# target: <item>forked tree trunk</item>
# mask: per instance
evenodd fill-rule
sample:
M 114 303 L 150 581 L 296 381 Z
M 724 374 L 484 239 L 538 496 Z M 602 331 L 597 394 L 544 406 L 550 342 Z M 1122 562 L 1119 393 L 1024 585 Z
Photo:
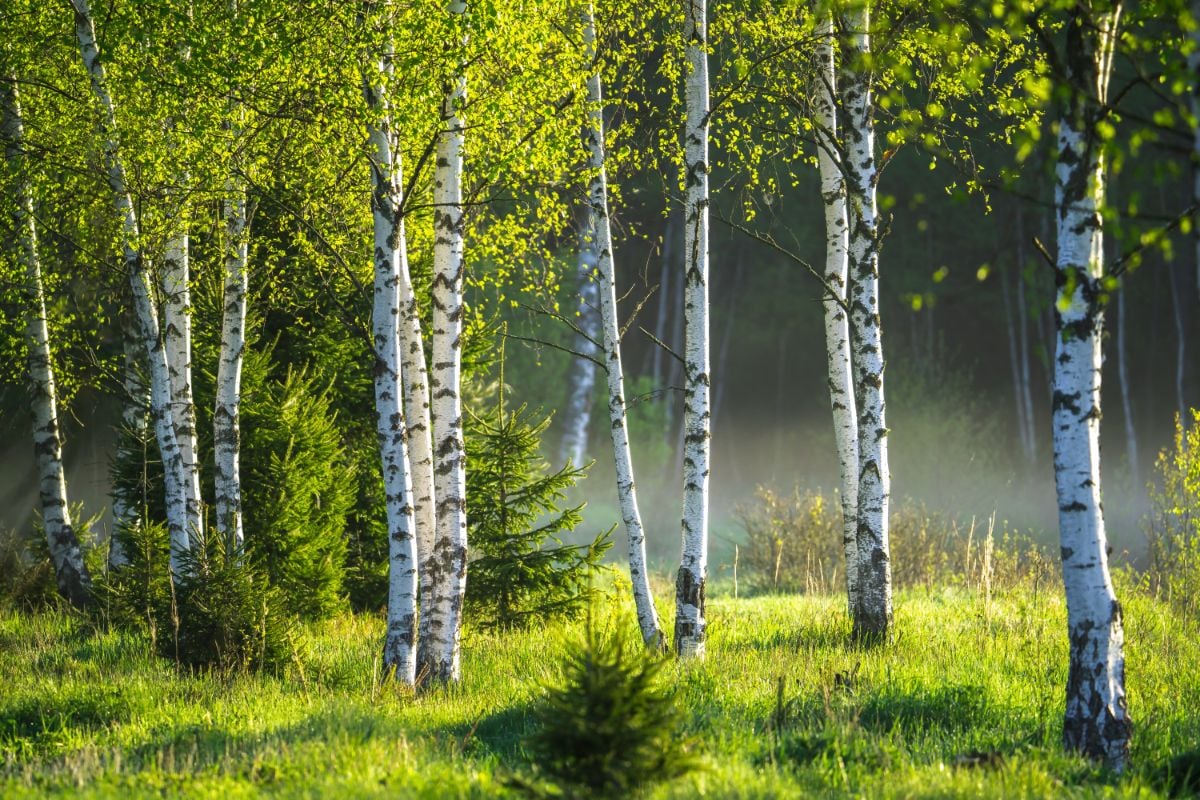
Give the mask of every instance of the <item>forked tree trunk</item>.
M 625 401 L 615 278 L 614 253 L 608 209 L 601 77 L 598 71 L 590 75 L 588 83 L 590 114 L 585 134 L 591 172 L 588 188 L 589 203 L 594 214 L 603 356 L 606 370 L 610 432 L 613 448 L 618 498 L 627 538 L 630 575 L 639 627 L 644 643 L 652 649 L 662 649 L 665 642 L 650 587 L 644 533 L 635 486 Z M 591 2 L 585 9 L 584 39 L 589 57 L 594 57 L 596 33 Z
M 844 23 L 848 37 L 845 54 L 850 64 L 843 68 L 842 100 L 846 123 L 845 140 L 849 244 L 851 341 L 859 438 L 857 538 L 857 594 L 853 625 L 855 638 L 866 642 L 884 641 L 889 637 L 893 619 L 889 531 L 890 473 L 888 463 L 888 432 L 885 421 L 884 364 L 881 336 L 878 258 L 879 233 L 876 200 L 877 169 L 874 150 L 872 79 L 866 60 L 870 55 L 869 12 L 865 5 L 855 10 Z
M 23 129 L 16 76 L 0 76 L 0 132 L 10 173 L 9 187 L 13 202 L 13 226 L 17 261 L 24 270 L 25 334 L 30 382 L 30 404 L 33 426 L 33 437 L 42 521 L 59 593 L 77 608 L 86 608 L 93 602 L 92 583 L 70 515 L 57 412 L 57 399 L 47 321 L 31 183 L 25 170 Z
M 1100 421 L 1103 308 L 1102 299 L 1103 255 L 1101 208 L 1104 202 L 1105 175 L 1097 124 L 1103 118 L 1121 4 L 1093 12 L 1081 3 L 1073 8 L 1067 31 L 1065 87 L 1069 98 L 1059 123 L 1056 175 L 1056 202 L 1058 234 L 1056 315 L 1057 349 L 1054 361 L 1053 436 L 1063 575 L 1067 599 L 1070 658 L 1064 721 L 1064 746 L 1120 770 L 1127 760 L 1130 730 L 1125 698 L 1122 614 L 1112 586 L 1107 559 L 1107 541 L 1101 502 Z
M 828 377 L 839 469 L 843 548 L 845 560 L 848 609 L 853 615 L 857 602 L 857 558 L 858 432 L 852 373 L 848 308 L 848 248 L 849 230 L 847 218 L 846 185 L 837 118 L 837 80 L 836 51 L 832 16 L 827 13 L 818 25 L 816 50 L 817 72 L 813 87 L 817 127 L 818 162 L 825 213 L 825 292 L 823 299 Z
M 390 53 L 378 60 L 379 84 L 366 84 L 365 93 L 369 107 L 368 136 L 373 150 L 371 164 L 374 237 L 374 305 L 373 310 L 374 376 L 376 420 L 385 491 L 389 549 L 389 583 L 384 668 L 405 685 L 414 685 L 417 677 L 416 637 L 417 629 L 418 559 L 402 387 L 400 330 L 403 326 L 400 273 L 406 250 L 405 227 L 401 211 L 402 181 L 398 149 L 394 146 L 388 102 L 385 93 L 393 71 Z
M 689 0 L 685 18 L 684 38 L 688 68 L 685 84 L 686 129 L 684 134 L 685 152 L 685 270 L 684 293 L 685 329 L 684 368 L 684 429 L 682 550 L 676 585 L 675 652 L 681 657 L 704 656 L 706 639 L 705 597 L 707 569 L 711 427 L 710 393 L 711 389 L 708 286 L 709 274 L 709 211 L 708 156 L 709 100 L 707 52 L 706 0 Z
M 152 297 L 153 282 L 142 255 L 138 222 L 119 149 L 114 105 L 107 88 L 104 69 L 100 61 L 93 20 L 87 0 L 71 0 L 75 13 L 75 28 L 83 64 L 88 74 L 93 92 L 102 107 L 100 131 L 105 169 L 116 211 L 122 222 L 122 242 L 125 266 L 131 285 L 134 310 L 148 357 L 151 409 L 164 470 L 164 491 L 170 551 L 171 574 L 176 580 L 184 575 L 186 555 L 193 549 L 188 521 L 183 460 L 175 434 L 171 411 L 170 379 L 165 350 Z
M 568 371 L 567 380 L 569 394 L 565 416 L 566 423 L 562 443 L 562 459 L 578 466 L 583 464 L 587 454 L 588 436 L 596 382 L 596 359 L 598 355 L 595 343 L 600 337 L 598 312 L 599 290 L 596 274 L 599 257 L 596 234 L 596 212 L 588 205 L 580 236 L 577 273 L 579 299 L 576 323 L 579 329 L 574 338 L 574 349 L 588 358 L 573 358 Z
M 447 78 L 442 109 L 443 129 L 438 138 L 434 181 L 435 227 L 432 332 L 433 365 L 431 387 L 437 529 L 431 560 L 434 599 L 428 626 L 429 678 L 438 681 L 457 681 L 460 677 L 460 644 L 463 604 L 466 586 L 467 530 L 465 487 L 465 459 L 461 394 L 461 337 L 463 329 L 464 299 L 463 295 L 464 259 L 462 189 L 464 124 L 460 114 L 466 95 L 466 80 L 462 56 L 453 53 L 454 73 Z M 468 5 L 462 0 L 449 0 L 449 13 L 464 19 Z M 460 41 L 450 47 L 462 47 Z
M 225 231 L 222 323 L 213 413 L 215 526 L 225 545 L 227 558 L 235 558 L 244 550 L 244 531 L 240 467 L 240 389 L 246 342 L 249 226 L 247 189 L 244 181 L 235 175 L 235 169 L 232 164 L 224 185 L 223 218 Z M 237 120 L 240 111 L 235 101 L 230 100 L 227 125 L 234 140 L 241 135 Z M 231 16 L 236 19 L 239 10 L 237 0 L 230 0 Z

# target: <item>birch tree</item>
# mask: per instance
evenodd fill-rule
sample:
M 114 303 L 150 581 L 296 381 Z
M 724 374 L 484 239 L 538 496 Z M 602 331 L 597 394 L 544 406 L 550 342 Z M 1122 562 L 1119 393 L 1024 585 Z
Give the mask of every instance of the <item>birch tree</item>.
M 588 78 L 589 111 L 585 130 L 590 176 L 588 186 L 589 213 L 593 220 L 603 355 L 606 374 L 610 433 L 613 449 L 619 505 L 627 539 L 630 575 L 639 627 L 644 643 L 652 649 L 663 648 L 665 641 L 650 587 L 643 525 L 637 496 L 629 438 L 615 281 L 615 260 L 609 215 L 607 178 L 605 160 L 604 105 L 599 66 Z M 593 6 L 589 1 L 585 7 L 584 26 L 585 58 L 595 64 L 596 34 Z
M 366 80 L 364 89 L 371 115 L 368 122 L 368 137 L 371 147 L 372 210 L 374 233 L 374 302 L 372 324 L 375 362 L 374 381 L 377 431 L 384 479 L 389 548 L 387 631 L 384 648 L 384 667 L 405 685 L 415 685 L 417 674 L 416 640 L 417 624 L 418 559 L 401 372 L 401 329 L 404 325 L 401 291 L 401 272 L 407 272 L 406 239 L 401 205 L 403 184 L 398 150 L 393 140 L 386 93 L 394 74 L 390 51 L 377 58 L 374 80 Z
M 884 367 L 880 318 L 878 249 L 880 236 L 876 195 L 877 174 L 872 96 L 870 10 L 865 3 L 852 9 L 842 21 L 846 34 L 841 91 L 845 125 L 845 168 L 849 232 L 848 244 L 850 325 L 858 432 L 858 455 L 856 601 L 854 616 L 854 637 L 865 641 L 885 640 L 890 634 L 893 614 L 888 520 L 890 481 L 884 395 Z
M 1114 591 L 1107 560 L 1108 545 L 1101 502 L 1100 425 L 1104 258 L 1101 209 L 1105 201 L 1105 166 L 1099 124 L 1104 120 L 1122 3 L 1099 0 L 1074 4 L 1068 16 L 1062 80 L 1065 100 L 1058 123 L 1055 195 L 1058 244 L 1055 318 L 1057 330 L 1052 411 L 1054 460 L 1063 573 L 1067 600 L 1070 655 L 1064 724 L 1065 747 L 1121 770 L 1128 756 L 1130 725 L 1125 698 L 1122 611 Z
M 838 76 L 833 18 L 829 12 L 822 12 L 816 27 L 816 74 L 813 80 L 813 88 L 817 151 L 825 216 L 826 239 L 823 299 L 828 378 L 839 467 L 840 493 L 848 607 L 852 615 L 857 605 L 857 558 L 858 432 L 851 365 L 849 318 L 847 313 L 848 247 L 849 228 L 847 218 L 846 189 L 837 116 Z
M 450 42 L 450 73 L 446 76 L 441 114 L 444 128 L 438 135 L 433 193 L 435 241 L 433 253 L 431 415 L 434 446 L 434 485 L 436 501 L 436 536 L 430 556 L 434 598 L 427 627 L 429 663 L 420 665 L 436 681 L 457 681 L 460 677 L 460 638 L 466 581 L 467 529 L 465 487 L 465 458 L 461 393 L 461 341 L 464 306 L 464 252 L 462 191 L 464 124 L 461 115 L 466 99 L 465 65 L 459 52 L 462 41 Z M 467 16 L 465 0 L 449 0 L 448 13 L 462 20 Z
M 685 394 L 682 553 L 676 584 L 675 650 L 680 657 L 704 656 L 706 635 L 705 600 L 708 526 L 711 431 L 708 279 L 709 275 L 708 233 L 709 229 L 708 135 L 710 111 L 708 82 L 706 0 L 688 0 L 684 28 L 687 71 L 685 82 L 686 127 L 684 132 L 685 156 L 685 272 L 684 305 L 685 317 L 684 390 Z
M 153 280 L 142 252 L 137 214 L 132 199 L 120 150 L 115 104 L 109 92 L 88 0 L 70 0 L 75 13 L 75 30 L 82 62 L 89 79 L 92 91 L 101 108 L 99 131 L 104 166 L 116 213 L 121 221 L 121 239 L 124 265 L 131 285 L 133 308 L 142 344 L 148 356 L 151 410 L 165 474 L 164 487 L 172 576 L 179 579 L 184 573 L 184 559 L 191 548 L 193 531 L 189 529 L 185 485 L 187 479 L 171 413 L 170 379 L 166 353 L 153 300 Z
M 25 304 L 25 327 L 34 448 L 42 522 L 59 593 L 78 609 L 92 605 L 92 583 L 72 521 L 68 501 L 57 407 L 57 398 L 38 245 L 32 185 L 25 168 L 23 126 L 16 76 L 12 74 L 0 77 L 0 137 L 3 141 L 9 173 L 8 185 L 12 200 L 16 260 L 24 273 L 22 286 Z
M 562 443 L 562 458 L 577 466 L 583 464 L 587 454 L 588 436 L 596 379 L 596 343 L 600 338 L 599 301 L 600 289 L 597 276 L 599 257 L 596 232 L 596 211 L 589 205 L 585 210 L 580 232 L 577 262 L 577 274 L 579 301 L 576 323 L 579 329 L 574 338 L 574 351 L 587 357 L 573 359 L 568 371 L 567 380 L 569 394 L 564 415 L 566 422 Z M 589 102 L 599 102 L 591 94 L 589 89 Z

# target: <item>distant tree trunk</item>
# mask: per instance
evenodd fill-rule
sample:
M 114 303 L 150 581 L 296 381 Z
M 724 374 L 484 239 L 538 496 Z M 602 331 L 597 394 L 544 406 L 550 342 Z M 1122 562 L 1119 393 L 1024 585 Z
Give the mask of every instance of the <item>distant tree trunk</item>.
M 640 631 L 645 644 L 655 650 L 664 647 L 664 638 L 650 588 L 644 534 L 635 487 L 626 413 L 615 280 L 614 252 L 608 210 L 601 79 L 598 71 L 589 77 L 588 87 L 591 110 L 585 134 L 592 174 L 588 186 L 589 203 L 594 214 L 603 354 L 607 375 L 608 403 L 619 502 L 628 542 L 628 556 L 631 582 Z M 586 6 L 584 41 L 588 54 L 595 54 L 595 26 L 591 3 Z
M 890 487 L 884 393 L 884 362 L 881 336 L 878 255 L 879 234 L 876 201 L 877 170 L 874 149 L 872 78 L 865 60 L 870 56 L 869 11 L 864 5 L 851 13 L 845 23 L 848 36 L 846 56 L 851 63 L 843 68 L 842 100 L 846 123 L 845 141 L 849 231 L 850 323 L 859 442 L 857 533 L 858 554 L 857 597 L 853 628 L 856 639 L 867 641 L 885 641 L 890 635 L 893 617 L 888 518 Z
M 120 315 L 123 358 L 122 435 L 118 437 L 118 447 L 138 447 L 138 452 L 126 452 L 118 455 L 117 460 L 127 457 L 140 460 L 144 464 L 146 453 L 141 449 L 145 440 L 150 404 L 148 388 L 144 381 L 145 354 L 136 321 L 130 309 L 125 307 Z M 120 568 L 129 562 L 117 532 L 140 524 L 139 504 L 125 492 L 113 491 L 113 528 L 109 543 L 108 562 L 110 569 Z M 146 505 L 144 495 L 140 506 Z M 143 494 L 147 488 L 142 485 Z
M 1186 431 L 1190 416 L 1185 391 L 1186 369 L 1186 345 L 1187 337 L 1182 295 L 1185 290 L 1181 288 L 1182 278 L 1174 267 L 1168 264 L 1168 286 L 1171 299 L 1173 319 L 1176 337 L 1176 354 L 1175 387 L 1177 410 L 1181 424 Z
M 681 657 L 704 656 L 706 636 L 705 593 L 707 566 L 711 432 L 710 392 L 711 388 L 708 285 L 709 275 L 709 215 L 708 156 L 709 98 L 706 29 L 706 0 L 689 0 L 684 32 L 688 70 L 685 85 L 686 127 L 684 136 L 686 174 L 685 221 L 685 384 L 682 551 L 676 587 L 675 651 Z
M 1000 283 L 1006 324 L 1008 347 L 1017 425 L 1023 458 L 1027 462 L 1032 460 L 1031 451 L 1032 444 L 1027 434 L 1026 413 L 1021 377 L 1019 341 L 1016 316 L 1007 271 L 1002 270 L 997 277 Z M 1020 291 L 1020 275 L 1014 272 L 1017 291 Z
M 167 240 L 161 284 L 163 299 L 163 337 L 169 372 L 172 419 L 182 461 L 185 478 L 184 487 L 188 529 L 194 535 L 203 529 L 197 444 L 196 418 L 192 387 L 192 342 L 190 296 L 189 235 L 184 227 L 176 232 Z
M 462 181 L 464 124 L 459 114 L 466 98 L 466 80 L 462 58 L 456 55 L 454 72 L 447 80 L 442 109 L 443 129 L 438 138 L 434 181 L 435 225 L 432 334 L 433 368 L 431 379 L 437 533 L 431 557 L 434 595 L 428 630 L 431 665 L 430 678 L 439 681 L 457 681 L 460 677 L 460 636 L 467 575 L 467 528 L 465 486 L 465 460 L 461 395 L 461 341 L 464 306 L 463 288 L 464 264 Z M 449 0 L 449 13 L 464 19 L 468 5 L 462 0 Z
M 574 350 L 595 359 L 598 355 L 595 343 L 600 339 L 599 302 L 599 285 L 595 276 L 599 259 L 596 233 L 596 213 L 590 206 L 586 209 L 580 237 L 577 271 L 579 301 L 576 323 L 580 330 L 574 337 Z M 583 464 L 587 454 L 588 434 L 596 382 L 596 362 L 588 358 L 575 358 L 571 362 L 567 377 L 569 395 L 565 416 L 566 423 L 562 444 L 562 460 L 578 465 Z
M 1107 543 L 1102 509 L 1099 453 L 1103 308 L 1102 299 L 1103 253 L 1102 220 L 1099 212 L 1104 203 L 1105 173 L 1097 125 L 1103 118 L 1121 3 L 1096 11 L 1080 3 L 1073 8 L 1067 30 L 1065 87 L 1070 94 L 1059 123 L 1056 186 L 1058 236 L 1056 317 L 1057 347 L 1054 363 L 1053 435 L 1063 574 L 1067 598 L 1070 656 L 1064 727 L 1064 746 L 1120 770 L 1127 760 L 1130 730 L 1125 698 L 1122 615 L 1108 570 Z
M 1141 488 L 1137 438 L 1131 396 L 1126 340 L 1127 318 L 1125 298 L 1126 291 L 1123 287 L 1117 291 L 1117 354 L 1119 382 L 1126 439 L 1127 457 L 1130 468 L 1132 482 L 1135 488 Z
M 390 53 L 377 61 L 380 84 L 364 86 L 370 113 L 367 132 L 373 150 L 371 162 L 374 239 L 374 290 L 373 327 L 376 421 L 385 490 L 389 548 L 389 584 L 384 661 L 385 669 L 406 685 L 415 685 L 417 676 L 416 636 L 417 632 L 418 558 L 402 386 L 401 329 L 405 323 L 402 315 L 401 264 L 406 261 L 406 237 L 401 205 L 403 188 L 399 152 L 393 143 L 389 105 L 384 94 L 393 70 Z
M 668 212 L 668 219 L 663 235 L 661 249 L 661 277 L 658 289 L 658 298 L 654 334 L 659 341 L 667 343 L 670 337 L 668 326 L 672 317 L 671 310 L 674 293 L 672 289 L 672 281 L 675 232 L 677 215 Z M 656 345 L 648 350 L 647 367 L 652 379 L 651 385 L 657 390 L 661 390 L 667 378 L 664 362 L 668 355 L 661 346 Z M 664 391 L 660 397 L 660 401 L 664 401 L 670 395 Z
M 715 431 L 717 421 L 721 416 L 721 412 L 729 384 L 727 366 L 733 338 L 735 323 L 738 318 L 739 302 L 745 271 L 744 250 L 739 250 L 734 259 L 733 273 L 729 281 L 728 290 L 725 295 L 728 308 L 717 353 L 716 373 L 719 377 L 715 382 L 715 392 L 712 405 L 712 419 L 711 426 Z
M 244 549 L 244 531 L 240 469 L 240 389 L 246 342 L 249 223 L 247 188 L 232 166 L 224 187 L 223 219 L 225 230 L 222 323 L 213 418 L 214 453 L 215 525 L 226 546 L 226 554 L 235 556 Z M 236 121 L 238 106 L 231 99 L 228 126 L 235 139 L 241 134 Z M 238 10 L 237 0 L 230 0 L 231 13 L 236 17 Z
M 1192 217 L 1192 232 L 1196 274 L 1197 290 L 1200 295 L 1200 0 L 1191 0 L 1190 6 L 1193 25 L 1190 34 L 1192 49 L 1187 58 L 1188 70 L 1193 82 L 1190 98 L 1190 109 L 1193 122 L 1192 181 L 1192 203 L 1194 211 Z
M 10 173 L 9 189 L 13 200 L 13 226 L 17 262 L 24 268 L 25 334 L 30 382 L 30 406 L 32 414 L 34 446 L 42 521 L 59 593 L 77 608 L 86 608 L 93 602 L 92 583 L 70 515 L 57 412 L 57 399 L 47 321 L 31 183 L 25 170 L 23 129 L 16 77 L 10 75 L 0 78 L 0 105 L 2 109 L 0 132 Z
M 839 469 L 843 546 L 846 564 L 846 586 L 849 612 L 854 615 L 857 602 L 857 560 L 858 433 L 851 362 L 849 319 L 847 312 L 848 248 L 847 193 L 837 121 L 837 70 L 833 20 L 827 13 L 818 25 L 816 50 L 817 72 L 813 87 L 817 125 L 818 160 L 825 213 L 826 248 L 824 277 L 826 285 L 823 299 L 828 378 Z
M 100 128 L 105 168 L 116 211 L 122 222 L 122 241 L 125 265 L 131 284 L 134 309 L 148 357 L 151 395 L 151 410 L 164 470 L 165 501 L 170 551 L 170 567 L 173 578 L 178 579 L 185 573 L 184 559 L 192 548 L 191 533 L 188 523 L 183 460 L 175 434 L 171 411 L 170 379 L 165 350 L 152 297 L 153 282 L 142 255 L 138 222 L 119 149 L 114 105 L 106 85 L 105 72 L 100 60 L 93 19 L 87 0 L 71 0 L 75 13 L 75 27 L 83 64 L 89 76 L 92 89 L 102 108 Z
M 1020 368 L 1023 403 L 1025 410 L 1026 438 L 1030 445 L 1029 454 L 1030 462 L 1036 462 L 1038 455 L 1038 439 L 1034 422 L 1034 408 L 1032 399 L 1029 332 L 1029 320 L 1027 310 L 1026 287 L 1026 251 L 1024 227 L 1024 213 L 1018 208 L 1017 219 L 1017 252 L 1018 278 L 1016 295 Z

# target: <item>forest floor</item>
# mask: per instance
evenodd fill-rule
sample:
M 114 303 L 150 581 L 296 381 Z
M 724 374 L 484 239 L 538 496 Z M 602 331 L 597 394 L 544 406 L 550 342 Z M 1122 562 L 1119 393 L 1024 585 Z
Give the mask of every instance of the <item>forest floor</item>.
M 961 587 L 908 591 L 896 597 L 897 639 L 891 646 L 866 651 L 851 645 L 841 598 L 796 596 L 712 597 L 709 653 L 703 662 L 670 666 L 663 675 L 688 713 L 688 733 L 702 758 L 702 769 L 647 791 L 650 797 L 1157 797 L 1169 794 L 1168 764 L 1200 757 L 1200 627 L 1123 579 L 1129 708 L 1136 724 L 1131 768 L 1121 777 L 1062 754 L 1059 743 L 1067 660 L 1062 587 L 1029 586 L 988 599 Z M 467 631 L 462 685 L 413 697 L 378 683 L 382 619 L 350 614 L 310 630 L 303 658 L 281 675 L 178 674 L 172 663 L 152 656 L 145 636 L 96 630 L 90 623 L 62 614 L 0 612 L 0 798 L 63 795 L 88 797 L 435 797 L 490 796 L 505 793 L 507 776 L 530 773 L 521 741 L 532 725 L 531 709 L 545 686 L 556 683 L 565 650 L 580 639 L 582 624 L 550 625 L 511 635 Z M 609 625 L 634 625 L 627 614 L 607 616 Z

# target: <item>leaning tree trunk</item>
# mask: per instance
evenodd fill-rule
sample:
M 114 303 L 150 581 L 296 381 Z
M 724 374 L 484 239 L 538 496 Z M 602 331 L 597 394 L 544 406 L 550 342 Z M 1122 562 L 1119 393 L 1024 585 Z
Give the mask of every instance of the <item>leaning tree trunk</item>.
M 466 589 L 467 529 L 465 486 L 465 458 L 461 394 L 461 338 L 463 329 L 464 229 L 462 190 L 464 124 L 459 114 L 467 96 L 463 58 L 454 54 L 454 74 L 448 77 L 442 108 L 443 131 L 438 136 L 434 185 L 434 252 L 431 391 L 437 531 L 430 559 L 434 597 L 428 625 L 428 678 L 438 681 L 457 681 L 460 677 L 460 646 L 463 603 Z M 463 20 L 468 6 L 464 0 L 449 0 L 449 13 Z
M 194 533 L 203 530 L 197 445 L 196 418 L 192 387 L 192 341 L 190 295 L 189 237 L 185 229 L 178 231 L 167 241 L 161 285 L 163 297 L 163 334 L 169 374 L 172 419 L 185 475 L 184 487 L 188 530 Z
M 398 680 L 411 687 L 417 680 L 416 644 L 418 573 L 418 557 L 402 387 L 400 330 L 403 326 L 400 272 L 406 246 L 404 223 L 400 208 L 402 181 L 398 152 L 391 139 L 389 108 L 384 96 L 386 81 L 393 73 L 390 54 L 379 60 L 380 85 L 364 87 L 369 108 L 368 137 L 373 150 L 371 164 L 374 237 L 374 287 L 373 328 L 376 422 L 384 482 L 389 548 L 389 568 L 387 626 L 384 648 L 384 668 Z
M 38 246 L 31 184 L 25 171 L 23 152 L 23 129 L 16 78 L 10 75 L 0 78 L 0 104 L 3 116 L 0 131 L 11 176 L 10 189 L 13 196 L 13 229 L 17 242 L 17 261 L 24 268 L 25 332 L 28 355 L 33 436 L 42 520 L 59 593 L 77 608 L 85 608 L 92 603 L 92 583 L 70 515 L 57 412 L 57 402 Z
M 884 394 L 884 361 L 881 337 L 878 259 L 879 233 L 876 200 L 877 170 L 874 149 L 872 79 L 867 62 L 870 55 L 869 12 L 864 5 L 852 13 L 845 23 L 848 34 L 846 57 L 850 63 L 843 73 L 842 100 L 846 122 L 845 141 L 849 231 L 850 325 L 859 438 L 857 536 L 857 598 L 853 624 L 854 636 L 863 641 L 884 641 L 890 635 L 893 615 L 888 520 L 890 485 Z
M 618 496 L 623 522 L 627 535 L 630 576 L 640 631 L 645 644 L 652 649 L 661 649 L 665 642 L 650 587 L 643 527 L 636 494 L 625 402 L 615 279 L 614 253 L 608 210 L 601 76 L 598 71 L 589 76 L 588 84 L 590 112 L 585 134 L 591 172 L 588 188 L 589 203 L 594 217 L 603 356 L 606 369 L 610 431 L 613 448 Z M 595 24 L 590 1 L 585 10 L 585 46 L 589 55 L 595 54 Z
M 843 544 L 846 566 L 846 584 L 849 612 L 854 615 L 857 602 L 857 559 L 858 434 L 851 363 L 849 320 L 847 312 L 848 248 L 849 233 L 847 217 L 846 186 L 836 114 L 837 75 L 832 16 L 826 15 L 818 27 L 816 53 L 818 70 L 813 87 L 817 120 L 818 161 L 825 212 L 826 242 L 824 313 L 828 376 L 840 476 Z
M 682 551 L 676 586 L 675 651 L 681 657 L 704 656 L 706 636 L 705 591 L 707 564 L 711 430 L 708 278 L 709 274 L 708 229 L 708 150 L 709 104 L 706 27 L 706 0 L 690 0 L 685 19 L 684 40 L 689 67 L 685 85 L 686 126 L 685 133 L 685 274 L 684 431 Z
M 166 354 L 152 297 L 153 282 L 142 255 L 138 222 L 119 149 L 114 104 L 107 88 L 104 69 L 99 59 L 99 50 L 88 0 L 71 0 L 75 13 L 75 28 L 83 64 L 89 76 L 92 89 L 102 108 L 100 127 L 105 168 L 116 211 L 122 222 L 122 241 L 124 260 L 132 291 L 134 310 L 148 357 L 150 377 L 151 410 L 164 470 L 164 489 L 170 552 L 171 577 L 178 579 L 186 573 L 185 561 L 192 548 L 192 532 L 188 525 L 184 466 L 172 419 L 170 381 Z
M 1081 4 L 1075 7 L 1067 32 L 1066 81 L 1069 99 L 1059 124 L 1056 172 L 1056 205 L 1058 234 L 1056 316 L 1057 350 L 1054 361 L 1053 442 L 1063 575 L 1067 599 L 1070 656 L 1064 724 L 1064 746 L 1120 770 L 1127 759 L 1130 728 L 1125 699 L 1122 614 L 1109 573 L 1106 535 L 1101 501 L 1100 424 L 1103 300 L 1102 208 L 1105 176 L 1097 125 L 1103 118 L 1120 7 L 1118 3 L 1109 12 L 1088 13 Z
M 587 454 L 588 435 L 596 382 L 596 344 L 600 337 L 600 322 L 598 316 L 599 286 L 596 276 L 599 254 L 596 232 L 596 211 L 589 205 L 586 209 L 580 239 L 577 267 L 578 290 L 579 296 L 575 350 L 586 357 L 572 359 L 567 378 L 569 395 L 565 415 L 565 429 L 562 442 L 562 459 L 577 466 L 582 465 Z

